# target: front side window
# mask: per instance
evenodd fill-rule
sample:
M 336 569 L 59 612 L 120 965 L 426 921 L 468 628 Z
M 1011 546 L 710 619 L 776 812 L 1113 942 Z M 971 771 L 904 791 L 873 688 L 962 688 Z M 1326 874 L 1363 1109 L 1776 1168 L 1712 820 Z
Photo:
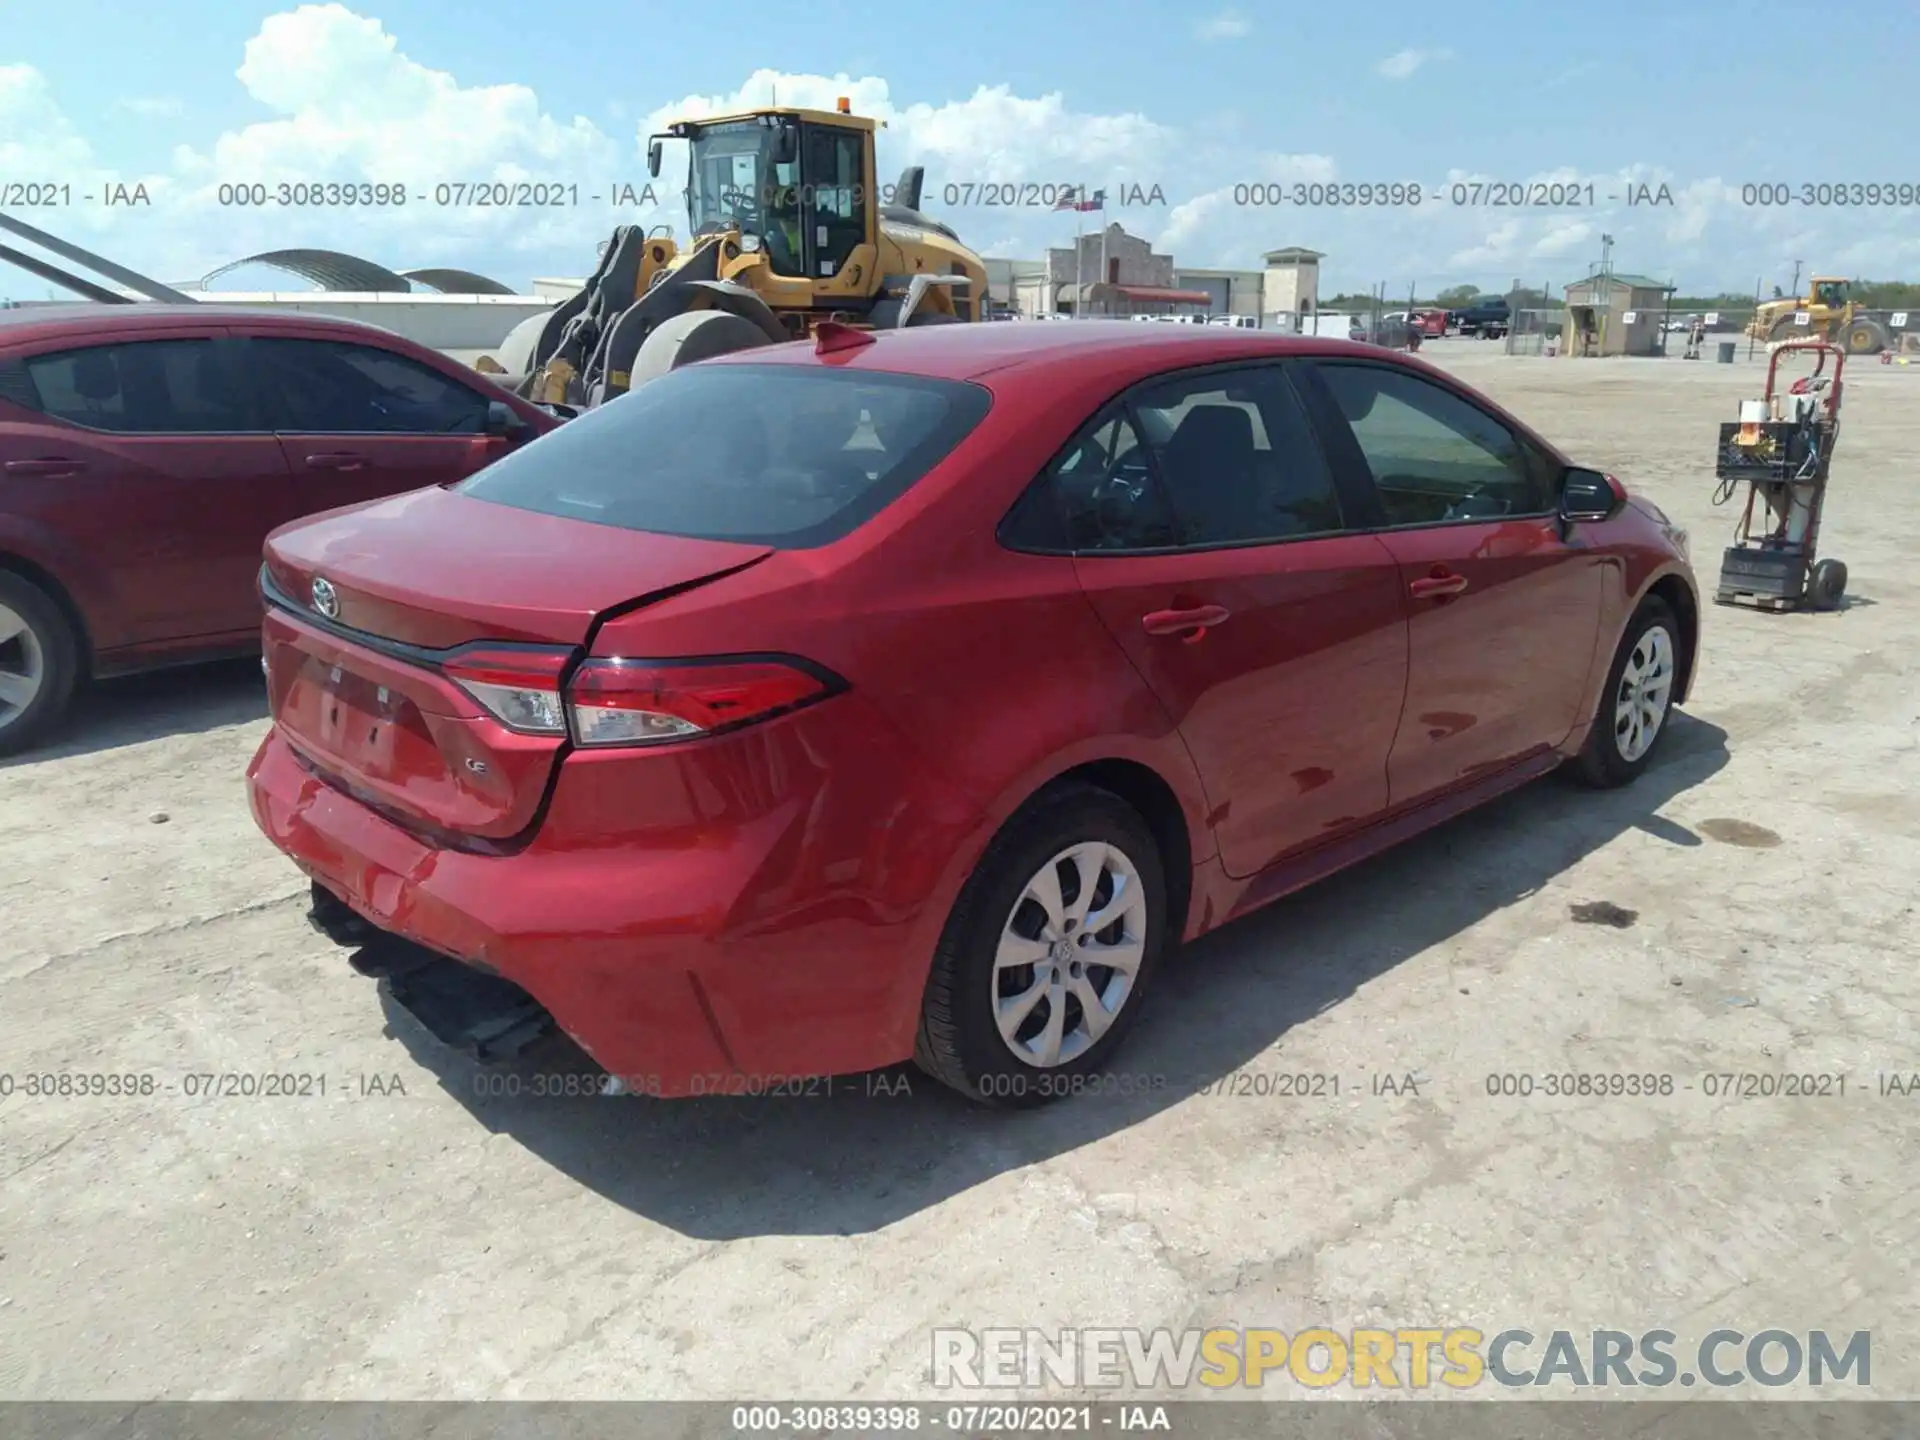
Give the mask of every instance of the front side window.
M 254 337 L 248 344 L 266 389 L 276 430 L 314 433 L 480 434 L 485 430 L 489 397 L 439 372 L 390 351 L 338 341 Z
M 771 131 L 755 122 L 738 122 L 701 128 L 692 138 L 688 193 L 689 216 L 695 235 L 738 226 L 744 233 L 760 234 L 762 209 L 779 184 L 791 184 L 793 176 L 780 177 L 771 161 Z
M 243 398 L 221 365 L 215 342 L 209 338 L 125 342 L 28 357 L 24 365 L 41 409 L 56 418 L 91 429 L 121 433 L 170 434 L 232 433 L 250 428 Z
M 457 487 L 475 498 L 542 513 L 655 533 L 805 549 L 847 535 L 912 486 L 970 433 L 989 409 L 988 391 L 969 383 L 788 365 L 705 363 L 666 373 L 502 458 Z
M 764 243 L 769 262 L 776 273 L 797 278 L 807 274 L 807 181 L 799 152 L 799 128 L 787 121 L 779 128 L 747 120 L 702 127 L 691 138 L 691 157 L 687 200 L 695 236 L 735 229 Z M 782 139 L 790 143 L 789 159 L 776 160 Z
M 1317 366 L 1364 456 L 1391 527 L 1547 514 L 1555 509 L 1551 467 L 1546 458 L 1488 413 L 1424 378 L 1385 367 L 1322 362 Z

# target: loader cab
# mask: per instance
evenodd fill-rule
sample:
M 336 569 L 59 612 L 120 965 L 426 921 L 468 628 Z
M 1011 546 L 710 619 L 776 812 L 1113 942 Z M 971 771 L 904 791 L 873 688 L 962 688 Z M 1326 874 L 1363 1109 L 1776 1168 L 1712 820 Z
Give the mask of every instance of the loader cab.
M 867 237 L 867 218 L 873 190 L 871 134 L 864 129 L 773 113 L 709 123 L 680 122 L 667 135 L 690 142 L 687 208 L 694 237 L 735 229 L 764 248 L 770 267 L 780 277 L 830 280 Z M 658 137 L 649 150 L 649 168 L 658 167 Z
M 1849 295 L 1849 282 L 1843 279 L 1817 279 L 1812 282 L 1811 295 L 1813 305 L 1842 310 L 1847 304 Z

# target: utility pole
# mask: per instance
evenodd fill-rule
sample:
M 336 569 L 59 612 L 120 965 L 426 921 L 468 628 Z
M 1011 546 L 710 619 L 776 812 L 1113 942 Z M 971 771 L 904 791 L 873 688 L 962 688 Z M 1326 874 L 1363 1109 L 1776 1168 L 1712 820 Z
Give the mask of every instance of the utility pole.
M 1104 206 L 1104 193 L 1101 197 L 1103 208 L 1098 212 L 1101 225 L 1101 243 L 1099 267 L 1099 283 L 1108 283 L 1109 264 L 1107 251 L 1109 222 Z
M 1790 289 L 1790 295 L 1796 299 L 1800 297 L 1799 280 L 1804 261 L 1796 259 L 1794 263 L 1794 270 L 1792 283 Z
M 1603 249 L 1597 288 L 1599 327 L 1598 345 L 1601 356 L 1605 355 L 1606 336 L 1611 309 L 1611 265 L 1610 256 L 1615 240 L 1609 233 L 1601 236 Z
M 1075 319 L 1084 318 L 1086 313 L 1083 274 L 1084 239 L 1083 235 L 1084 219 L 1077 202 L 1084 197 L 1084 185 L 1076 197 L 1075 298 L 1073 315 Z

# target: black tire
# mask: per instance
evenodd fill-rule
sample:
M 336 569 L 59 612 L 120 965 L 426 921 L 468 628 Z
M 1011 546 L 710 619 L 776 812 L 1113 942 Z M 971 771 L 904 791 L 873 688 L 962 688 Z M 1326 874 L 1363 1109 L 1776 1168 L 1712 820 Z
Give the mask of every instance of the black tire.
M 1835 341 L 1849 356 L 1878 354 L 1888 348 L 1889 338 L 1884 328 L 1872 319 L 1860 318 L 1836 330 Z
M 705 359 L 770 343 L 768 336 L 753 322 L 726 310 L 687 311 L 664 319 L 645 337 L 630 373 L 629 388 L 636 388 L 647 380 Z
M 1848 578 L 1848 571 L 1844 562 L 1834 559 L 1822 559 L 1815 564 L 1809 578 L 1807 590 L 1808 599 L 1815 609 L 1830 610 L 1837 608 L 1844 594 Z
M 1793 314 L 1789 313 L 1774 321 L 1767 334 L 1767 341 L 1774 343 L 1811 336 L 1813 332 L 1812 324 L 1803 326 L 1796 324 Z
M 1047 793 L 1014 817 L 993 841 L 955 903 L 936 950 L 924 997 L 914 1059 L 929 1075 L 976 1101 L 996 1108 L 1030 1108 L 1085 1089 L 1087 1078 L 1104 1068 L 1137 1017 L 1168 936 L 1167 892 L 1161 855 L 1150 829 L 1134 809 L 1109 792 L 1087 785 L 1069 785 Z M 1069 1061 L 1045 1068 L 1016 1055 L 997 1027 L 995 959 L 1003 931 L 1015 915 L 1029 882 L 1043 871 L 1047 861 L 1073 846 L 1093 840 L 1118 848 L 1140 876 L 1146 909 L 1141 960 L 1131 988 L 1104 1034 Z M 1038 1019 L 1053 1001 L 1042 999 L 1032 1013 Z M 1080 1002 L 1072 1000 L 1062 1015 L 1072 1014 Z
M 1670 607 L 1657 596 L 1649 596 L 1635 611 L 1626 628 L 1609 670 L 1588 735 L 1573 765 L 1577 778 L 1592 788 L 1613 788 L 1629 784 L 1643 773 L 1671 726 L 1673 695 L 1687 662 L 1683 634 Z M 1664 629 L 1671 656 L 1671 672 L 1662 713 L 1650 745 L 1630 760 L 1624 752 L 1616 721 L 1624 672 L 1637 647 L 1654 629 Z
M 25 673 L 30 657 L 39 677 L 38 692 L 21 708 L 0 699 L 0 757 L 21 752 L 38 743 L 66 711 L 81 674 L 80 648 L 75 630 L 59 604 L 36 585 L 10 571 L 0 570 L 0 606 L 26 623 L 24 633 L 0 642 L 0 671 Z
M 938 311 L 920 311 L 910 317 L 906 328 L 916 328 L 924 326 L 959 324 L 964 323 L 959 317 Z

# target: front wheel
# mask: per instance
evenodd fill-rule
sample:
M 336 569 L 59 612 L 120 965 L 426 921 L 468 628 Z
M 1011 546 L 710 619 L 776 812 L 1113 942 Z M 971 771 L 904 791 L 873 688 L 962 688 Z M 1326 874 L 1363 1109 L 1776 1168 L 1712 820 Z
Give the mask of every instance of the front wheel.
M 1647 768 L 1657 744 L 1667 727 L 1680 661 L 1679 627 L 1669 606 L 1656 596 L 1645 599 L 1630 621 L 1612 664 L 1591 729 L 1576 762 L 1578 777 L 1594 788 L 1613 788 L 1633 782 Z
M 925 994 L 915 1059 L 928 1074 L 977 1101 L 1002 1108 L 1027 1108 L 1088 1089 L 1131 1025 L 1168 933 L 1167 893 L 1159 847 L 1139 814 L 1110 792 L 1078 785 L 1056 791 L 1017 816 L 991 844 L 957 902 L 937 948 Z
M 75 632 L 59 605 L 40 588 L 12 572 L 0 571 L 0 756 L 15 754 L 36 744 L 65 712 L 80 674 L 80 650 Z

